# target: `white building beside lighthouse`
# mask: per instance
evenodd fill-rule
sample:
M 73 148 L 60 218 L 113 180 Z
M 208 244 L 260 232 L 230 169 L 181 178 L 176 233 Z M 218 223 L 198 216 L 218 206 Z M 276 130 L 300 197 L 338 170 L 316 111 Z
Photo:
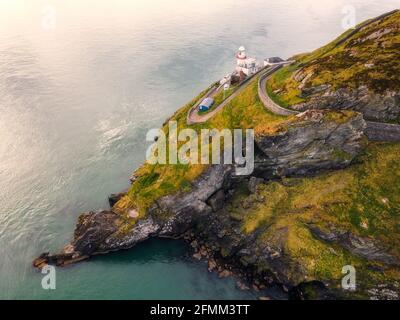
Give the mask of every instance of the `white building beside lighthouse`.
M 257 69 L 256 59 L 254 58 L 247 57 L 245 48 L 242 46 L 238 49 L 238 53 L 236 54 L 237 64 L 236 69 L 237 73 L 243 72 L 246 76 L 249 76 L 257 72 L 258 67 Z

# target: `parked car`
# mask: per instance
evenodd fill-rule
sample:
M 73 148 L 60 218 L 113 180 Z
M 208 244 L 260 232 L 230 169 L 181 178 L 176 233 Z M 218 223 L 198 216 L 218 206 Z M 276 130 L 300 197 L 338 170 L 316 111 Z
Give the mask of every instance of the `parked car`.
M 199 111 L 207 111 L 211 108 L 214 103 L 214 99 L 210 97 L 205 98 L 200 104 L 199 107 Z

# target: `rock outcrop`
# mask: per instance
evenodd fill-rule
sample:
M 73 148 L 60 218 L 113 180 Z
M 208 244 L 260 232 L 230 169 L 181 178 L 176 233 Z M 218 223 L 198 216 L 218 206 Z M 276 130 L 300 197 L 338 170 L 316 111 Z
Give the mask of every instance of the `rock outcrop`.
M 372 239 L 364 238 L 351 233 L 351 232 L 340 230 L 324 231 L 314 226 L 310 226 L 310 230 L 315 236 L 320 238 L 328 242 L 337 243 L 348 250 L 355 255 L 364 258 L 368 260 L 381 262 L 387 265 L 391 265 L 400 266 L 400 261 L 395 257 L 387 253 L 387 251 L 382 248 L 377 247 L 377 246 Z
M 256 137 L 256 143 L 258 147 L 262 152 L 257 159 L 256 170 L 265 177 L 278 176 L 304 175 L 311 174 L 324 169 L 333 169 L 342 168 L 350 164 L 355 155 L 359 152 L 362 147 L 362 137 L 366 126 L 365 122 L 360 114 L 331 113 L 327 111 L 319 110 L 310 110 L 296 116 L 296 120 L 281 131 L 276 134 L 270 135 L 260 135 Z M 331 114 L 335 116 L 330 119 Z M 286 123 L 281 126 L 285 127 Z
M 62 266 L 82 260 L 94 255 L 106 253 L 112 251 L 130 248 L 138 243 L 155 236 L 166 237 L 179 237 L 192 227 L 194 222 L 202 216 L 209 214 L 212 210 L 212 206 L 208 205 L 207 201 L 219 190 L 223 189 L 229 182 L 229 175 L 232 170 L 232 166 L 216 165 L 210 167 L 202 176 L 193 183 L 191 192 L 177 194 L 166 196 L 156 201 L 144 218 L 137 221 L 125 217 L 111 210 L 85 213 L 79 216 L 73 239 L 70 244 L 66 245 L 60 253 L 53 255 L 47 253 L 43 254 L 33 262 L 34 266 L 39 268 L 48 263 Z
M 120 215 L 110 210 L 105 211 L 85 213 L 79 216 L 73 239 L 70 244 L 66 245 L 59 254 L 52 255 L 44 253 L 32 263 L 35 267 L 40 268 L 46 264 L 54 264 L 58 266 L 63 266 L 86 259 L 93 255 L 105 253 L 112 251 L 130 248 L 136 244 L 158 234 L 161 227 L 154 220 L 151 216 L 145 218 L 138 221 L 134 228 L 134 232 L 125 232 L 124 229 L 132 229 L 129 223 L 126 219 L 122 219 Z
M 297 104 L 290 107 L 294 110 L 299 111 L 303 111 L 311 109 L 353 110 L 361 112 L 366 120 L 385 122 L 397 121 L 400 117 L 400 91 L 388 90 L 383 93 L 374 93 L 365 86 L 361 86 L 357 89 L 343 88 L 336 90 L 328 89 L 328 86 L 315 88 L 313 87 L 302 90 L 309 99 L 307 102 Z

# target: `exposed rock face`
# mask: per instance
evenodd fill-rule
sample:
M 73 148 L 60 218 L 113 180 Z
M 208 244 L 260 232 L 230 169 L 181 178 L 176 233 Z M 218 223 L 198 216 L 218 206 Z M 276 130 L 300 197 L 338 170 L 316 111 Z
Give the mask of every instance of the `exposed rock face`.
M 34 266 L 40 268 L 47 263 L 63 266 L 72 263 L 88 258 L 90 256 L 102 253 L 129 248 L 146 239 L 157 234 L 161 227 L 153 220 L 151 216 L 139 221 L 135 226 L 133 232 L 129 232 L 125 233 L 120 231 L 127 222 L 118 214 L 111 211 L 102 211 L 100 212 L 91 212 L 82 214 L 78 219 L 77 225 L 74 233 L 74 237 L 70 244 L 66 245 L 60 253 L 53 255 L 47 253 L 43 254 L 33 262 Z
M 231 175 L 233 167 L 229 165 L 215 165 L 210 167 L 203 175 L 193 183 L 191 191 L 189 192 L 166 196 L 156 201 L 155 205 L 149 210 L 149 215 L 153 216 L 162 224 L 162 228 L 160 232 L 160 236 L 170 236 L 174 237 L 182 235 L 186 231 L 193 226 L 194 222 L 202 216 L 206 216 L 212 212 L 212 204 L 217 210 L 217 201 L 209 201 L 210 205 L 206 202 L 220 190 L 227 189 L 231 182 Z
M 79 217 L 79 221 L 74 233 L 74 239 L 71 244 L 75 251 L 80 253 L 82 255 L 90 255 L 96 252 L 109 236 L 117 231 L 120 218 L 118 215 L 111 211 L 104 211 L 97 213 L 92 212 L 83 214 Z
M 247 269 L 247 272 L 250 277 L 258 277 L 262 279 L 267 283 L 277 282 L 280 283 L 289 283 L 289 278 L 284 274 L 286 261 L 282 259 L 283 253 L 283 243 L 277 242 L 267 246 L 260 246 L 257 242 L 257 237 L 264 231 L 261 229 L 246 235 L 241 228 L 241 221 L 235 217 L 231 217 L 228 212 L 223 209 L 215 213 L 213 213 L 206 219 L 200 220 L 196 226 L 195 232 L 197 237 L 206 243 L 214 253 L 216 257 L 221 258 L 243 268 Z M 261 266 L 269 265 L 269 271 L 262 270 L 257 267 Z
M 374 141 L 400 142 L 400 125 L 368 121 L 367 123 L 367 127 L 365 131 L 365 135 L 367 136 L 369 140 Z
M 112 211 L 91 212 L 83 214 L 79 217 L 72 242 L 63 249 L 60 253 L 55 255 L 43 254 L 33 262 L 35 267 L 41 267 L 46 263 L 52 263 L 60 266 L 72 263 L 89 257 L 89 256 L 132 247 L 142 241 L 154 236 L 175 237 L 181 236 L 187 230 L 192 227 L 194 222 L 202 215 L 208 215 L 213 209 L 206 202 L 217 190 L 222 189 L 229 179 L 229 173 L 233 170 L 231 166 L 216 165 L 209 168 L 193 185 L 191 192 L 163 197 L 156 202 L 144 219 L 141 219 L 132 226 L 130 220 Z
M 362 86 L 356 89 L 342 88 L 335 91 L 330 89 L 328 91 L 329 86 L 321 86 L 317 88 L 313 88 L 302 89 L 303 96 L 310 96 L 310 100 L 304 103 L 293 105 L 291 108 L 298 111 L 303 111 L 311 109 L 325 109 L 348 110 L 354 110 L 362 113 L 365 119 L 375 121 L 386 122 L 398 120 L 400 117 L 400 92 L 389 90 L 382 94 L 372 93 L 366 86 Z
M 299 121 L 290 126 L 282 132 L 271 136 L 266 136 L 256 137 L 256 142 L 263 154 L 257 160 L 256 170 L 261 173 L 264 177 L 277 176 L 303 175 L 315 173 L 317 171 L 325 169 L 341 168 L 347 166 L 362 147 L 361 141 L 363 136 L 363 132 L 366 126 L 365 122 L 360 114 L 357 115 L 344 122 L 326 120 L 327 111 L 314 110 L 310 110 L 298 115 Z
M 225 201 L 225 194 L 223 190 L 219 190 L 208 199 L 207 202 L 208 205 L 211 206 L 212 210 L 215 212 L 223 208 Z
M 301 95 L 303 98 L 308 96 L 313 95 L 317 93 L 326 91 L 330 86 L 328 85 L 323 85 L 311 87 L 306 88 L 302 86 L 303 84 L 303 82 L 300 86 L 301 90 Z
M 263 179 L 259 178 L 252 176 L 254 177 L 250 177 L 248 184 L 248 189 L 250 193 L 255 193 L 256 191 L 257 186 L 264 181 Z
M 326 241 L 331 242 L 337 243 L 347 249 L 355 255 L 365 258 L 369 260 L 381 262 L 387 265 L 394 265 L 399 266 L 400 262 L 397 258 L 387 253 L 384 249 L 377 247 L 375 243 L 371 239 L 363 238 L 346 231 L 336 231 L 334 230 L 326 232 L 323 231 L 314 226 L 310 226 L 310 229 L 314 235 Z

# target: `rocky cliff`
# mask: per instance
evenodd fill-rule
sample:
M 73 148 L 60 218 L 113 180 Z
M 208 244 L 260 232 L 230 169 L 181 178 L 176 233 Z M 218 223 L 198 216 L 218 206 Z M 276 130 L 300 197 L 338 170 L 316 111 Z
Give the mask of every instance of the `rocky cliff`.
M 309 109 L 339 109 L 354 110 L 363 114 L 366 120 L 386 122 L 400 122 L 400 79 L 398 75 L 400 70 L 400 37 L 400 12 L 396 10 L 362 23 L 353 30 L 346 32 L 334 41 L 311 53 L 296 56 L 296 64 L 283 70 L 269 81 L 270 90 L 275 96 L 277 100 L 294 110 L 301 111 Z
M 248 236 L 240 231 L 239 220 L 219 213 L 243 182 L 250 178 L 235 177 L 232 165 L 212 165 L 192 183 L 191 192 L 179 192 L 157 199 L 149 209 L 145 217 L 138 220 L 132 227 L 126 217 L 111 210 L 81 214 L 79 218 L 72 242 L 56 255 L 43 254 L 33 263 L 40 268 L 43 264 L 50 263 L 61 265 L 70 264 L 97 254 L 128 248 L 151 237 L 181 237 L 196 230 L 196 235 L 205 234 L 213 235 L 217 231 L 217 238 L 208 238 L 206 242 L 209 247 L 222 246 L 227 241 L 229 246 L 240 247 L 243 252 L 253 253 L 255 235 Z M 257 159 L 255 177 L 250 179 L 254 190 L 260 181 L 269 181 L 277 178 L 315 174 L 323 170 L 343 168 L 349 165 L 365 144 L 364 136 L 365 122 L 360 114 L 349 112 L 334 113 L 321 110 L 310 110 L 282 122 L 271 133 L 261 133 L 256 137 Z M 285 283 L 295 284 L 286 279 Z M 225 234 L 221 234 L 221 230 L 225 230 Z M 197 227 L 204 224 L 204 228 Z

